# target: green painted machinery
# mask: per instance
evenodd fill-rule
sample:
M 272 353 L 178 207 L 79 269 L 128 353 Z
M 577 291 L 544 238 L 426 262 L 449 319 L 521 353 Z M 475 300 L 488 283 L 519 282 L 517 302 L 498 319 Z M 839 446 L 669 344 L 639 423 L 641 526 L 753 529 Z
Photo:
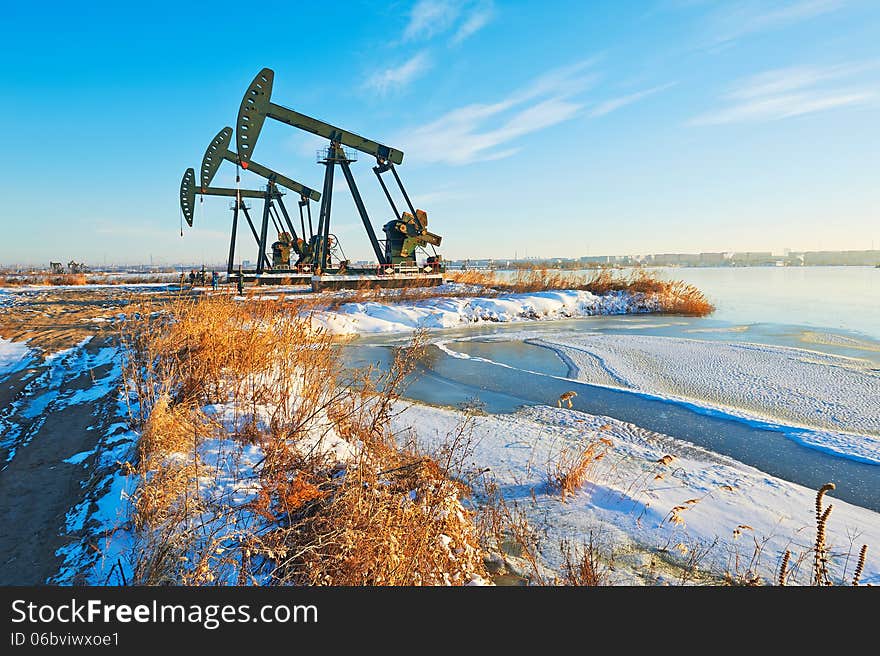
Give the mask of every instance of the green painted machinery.
M 233 135 L 232 127 L 224 127 L 212 140 L 203 157 L 198 186 L 193 169 L 187 169 L 181 182 L 180 195 L 181 210 L 188 225 L 192 226 L 196 195 L 228 196 L 235 199 L 230 208 L 234 211 L 228 263 L 229 274 L 233 269 L 239 211 L 245 216 L 258 248 L 256 275 L 261 275 L 267 269 L 284 271 L 305 265 L 319 273 L 342 273 L 348 267 L 337 238 L 329 231 L 335 170 L 342 172 L 378 263 L 378 273 L 385 274 L 415 267 L 417 251 L 426 251 L 428 270 L 437 273 L 443 270 L 442 258 L 433 247 L 440 245 L 442 237 L 428 230 L 427 212 L 415 208 L 396 170 L 403 160 L 402 151 L 277 104 L 271 101 L 274 72 L 266 67 L 255 77 L 241 101 L 235 130 L 236 153 L 229 149 Z M 323 189 L 320 193 L 254 161 L 253 156 L 257 141 L 267 117 L 327 139 L 328 145 L 319 151 L 318 162 L 325 167 Z M 395 217 L 383 225 L 384 245 L 377 237 L 350 167 L 357 159 L 357 151 L 376 159 L 372 168 Z M 224 160 L 268 180 L 264 190 L 227 189 L 209 186 Z M 299 195 L 300 224 L 297 232 L 284 204 L 279 186 Z M 263 199 L 263 220 L 255 226 L 242 199 L 259 198 Z M 390 172 L 409 211 L 400 212 L 382 176 Z M 312 223 L 310 204 L 311 200 L 321 201 L 317 229 Z M 271 223 L 279 238 L 269 245 L 268 232 Z M 235 182 L 241 181 L 238 169 Z
M 417 248 L 424 248 L 428 245 L 440 245 L 441 237 L 427 230 L 427 213 L 422 210 L 416 210 L 415 216 L 405 211 L 399 219 L 392 220 L 383 226 L 383 231 L 386 235 L 385 246 L 385 252 L 386 262 L 393 265 L 415 261 L 415 252 Z
M 318 269 L 325 271 L 330 267 L 330 253 L 333 242 L 330 233 L 330 217 L 332 205 L 334 172 L 337 167 L 342 171 L 381 270 L 391 265 L 416 263 L 416 249 L 441 245 L 441 236 L 427 231 L 427 214 L 422 210 L 417 210 L 410 199 L 395 168 L 404 159 L 402 151 L 277 104 L 271 101 L 274 73 L 271 69 L 265 68 L 258 73 L 247 90 L 240 105 L 236 130 L 236 141 L 239 159 L 243 168 L 253 167 L 252 156 L 267 117 L 327 139 L 329 146 L 319 151 L 318 162 L 326 167 L 317 232 L 309 241 L 313 251 L 312 260 Z M 355 150 L 376 158 L 373 170 L 396 217 L 382 228 L 386 236 L 384 250 L 377 238 L 350 167 L 357 158 Z M 400 213 L 381 174 L 390 171 L 410 211 Z M 436 270 L 441 266 L 442 258 L 434 251 L 427 261 Z

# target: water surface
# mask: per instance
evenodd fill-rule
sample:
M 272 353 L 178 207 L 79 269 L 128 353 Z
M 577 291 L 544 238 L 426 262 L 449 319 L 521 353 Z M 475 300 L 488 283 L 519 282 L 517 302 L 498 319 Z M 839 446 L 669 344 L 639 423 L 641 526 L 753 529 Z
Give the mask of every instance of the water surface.
M 742 419 L 680 401 L 656 398 L 635 391 L 611 389 L 571 380 L 572 369 L 554 351 L 526 342 L 532 337 L 558 335 L 561 339 L 573 332 L 647 335 L 708 341 L 747 342 L 804 349 L 867 360 L 880 369 L 880 269 L 866 267 L 757 267 L 753 268 L 681 268 L 663 270 L 667 277 L 686 280 L 703 289 L 719 309 L 710 317 L 698 318 L 661 315 L 604 316 L 562 321 L 478 325 L 433 332 L 432 337 L 448 341 L 448 349 L 472 357 L 463 360 L 433 345 L 411 379 L 406 394 L 411 399 L 431 404 L 455 406 L 476 401 L 489 412 L 506 414 L 524 405 L 555 404 L 560 393 L 575 389 L 574 408 L 591 414 L 606 415 L 703 446 L 784 479 L 816 489 L 830 480 L 837 484 L 836 497 L 880 512 L 880 466 L 855 461 L 806 447 L 785 436 L 786 426 Z M 406 335 L 362 337 L 346 347 L 346 357 L 353 366 L 379 361 L 383 367 L 391 363 L 391 345 L 406 342 Z

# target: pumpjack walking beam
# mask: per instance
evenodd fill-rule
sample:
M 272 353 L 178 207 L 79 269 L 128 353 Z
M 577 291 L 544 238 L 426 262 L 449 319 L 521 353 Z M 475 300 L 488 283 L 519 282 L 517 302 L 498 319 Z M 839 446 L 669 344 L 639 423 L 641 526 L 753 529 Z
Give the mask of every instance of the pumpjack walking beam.
M 270 102 L 274 73 L 271 69 L 264 68 L 258 74 L 249 87 L 240 106 L 236 133 L 237 149 L 244 167 L 246 162 L 251 162 L 252 153 L 266 116 L 284 123 L 374 156 L 382 160 L 401 164 L 404 152 L 344 130 L 330 124 Z
M 271 196 L 267 195 L 267 191 L 247 190 L 202 186 L 197 193 L 201 195 L 228 197 L 235 198 L 233 209 L 233 221 L 227 273 L 232 273 L 234 264 L 234 252 L 237 233 L 238 214 L 241 210 L 247 221 L 256 244 L 259 246 L 260 239 L 246 206 L 240 199 L 247 198 L 259 198 L 268 203 L 273 196 L 280 204 L 282 193 L 275 188 Z M 194 218 L 196 187 L 194 169 L 188 168 L 185 172 L 181 182 L 180 193 L 180 206 L 187 224 L 192 227 Z M 258 256 L 260 262 L 269 262 L 264 249 Z
M 322 197 L 320 193 L 260 164 L 240 157 L 228 149 L 231 142 L 233 131 L 231 127 L 224 127 L 214 138 L 209 145 L 203 158 L 200 174 L 201 187 L 208 187 L 223 161 L 229 161 L 266 179 L 297 193 L 302 197 L 317 201 Z
M 333 170 L 337 164 L 341 166 L 359 214 L 379 263 L 386 264 L 388 259 L 382 252 L 365 207 L 350 170 L 349 163 L 354 160 L 347 156 L 342 146 L 347 146 L 375 157 L 378 165 L 373 168 L 398 221 L 402 219 L 380 174 L 390 169 L 414 218 L 414 223 L 420 233 L 427 233 L 393 165 L 402 163 L 403 152 L 399 150 L 274 103 L 270 100 L 275 73 L 266 67 L 256 76 L 246 92 L 240 106 L 236 127 L 236 145 L 242 167 L 253 166 L 251 157 L 263 125 L 267 117 L 328 139 L 329 147 L 318 161 L 326 166 L 323 196 L 318 228 L 319 237 L 326 238 L 329 232 L 332 186 Z M 318 262 L 325 268 L 327 245 L 322 243 L 319 247 L 320 251 Z M 430 235 L 432 242 L 439 244 L 440 238 L 436 235 Z
M 273 190 L 276 185 L 281 185 L 299 194 L 301 216 L 303 204 L 307 208 L 311 226 L 311 215 L 309 201 L 322 199 L 320 193 L 267 167 L 252 161 L 245 162 L 236 154 L 229 150 L 233 132 L 231 127 L 223 127 L 212 140 L 207 149 L 203 158 L 200 172 L 201 188 L 208 188 L 223 161 L 229 161 L 268 180 Z M 257 272 L 264 273 L 264 261 L 267 265 L 269 260 L 265 256 L 265 243 L 267 239 L 261 237 L 266 232 L 270 217 L 280 233 L 280 219 L 276 220 L 273 210 L 272 200 L 276 200 L 292 236 L 294 249 L 298 256 L 302 255 L 295 230 L 280 196 L 276 191 L 270 194 L 267 186 L 267 203 L 264 207 L 263 226 L 261 226 L 261 235 L 258 239 L 262 256 L 258 259 Z

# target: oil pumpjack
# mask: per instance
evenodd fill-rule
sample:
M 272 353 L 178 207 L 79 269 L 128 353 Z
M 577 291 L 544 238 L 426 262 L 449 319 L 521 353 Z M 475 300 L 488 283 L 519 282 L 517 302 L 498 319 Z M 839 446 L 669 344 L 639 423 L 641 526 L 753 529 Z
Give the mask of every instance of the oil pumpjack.
M 309 277 L 314 289 L 349 287 L 368 281 L 383 286 L 425 286 L 441 284 L 445 268 L 442 258 L 435 250 L 443 238 L 427 229 L 427 212 L 414 207 L 395 167 L 403 162 L 403 152 L 274 103 L 271 99 L 274 72 L 264 67 L 253 80 L 241 101 L 235 131 L 237 152 L 229 151 L 233 129 L 227 127 L 220 131 L 208 147 L 202 162 L 199 193 L 206 195 L 235 196 L 233 223 L 227 272 L 232 276 L 238 212 L 243 211 L 259 249 L 256 271 L 249 272 L 258 282 L 267 282 L 272 273 L 286 277 Z M 254 161 L 252 156 L 266 117 L 328 139 L 328 145 L 318 152 L 318 163 L 325 166 L 323 191 L 318 193 Z M 341 169 L 377 261 L 376 267 L 354 268 L 349 266 L 339 243 L 330 230 L 334 174 L 337 165 Z M 377 238 L 350 166 L 357 158 L 358 151 L 376 158 L 376 165 L 372 167 L 395 218 L 383 224 L 384 241 Z M 266 179 L 266 191 L 222 189 L 209 186 L 222 161 L 229 161 Z M 192 225 L 195 189 L 194 173 L 188 168 L 181 185 L 181 207 L 188 224 Z M 276 185 L 280 185 L 299 194 L 301 238 L 297 235 Z M 240 198 L 258 198 L 264 199 L 263 219 L 258 233 Z M 409 211 L 399 212 L 383 176 L 390 171 Z M 271 263 L 266 255 L 267 230 L 271 218 L 280 238 L 272 245 L 273 255 Z M 312 223 L 310 200 L 321 201 L 317 230 Z M 417 251 L 431 248 L 422 267 L 417 264 Z M 290 250 L 298 256 L 295 265 L 290 264 Z M 283 216 L 284 224 L 275 208 L 276 204 Z M 306 233 L 306 215 L 309 229 Z

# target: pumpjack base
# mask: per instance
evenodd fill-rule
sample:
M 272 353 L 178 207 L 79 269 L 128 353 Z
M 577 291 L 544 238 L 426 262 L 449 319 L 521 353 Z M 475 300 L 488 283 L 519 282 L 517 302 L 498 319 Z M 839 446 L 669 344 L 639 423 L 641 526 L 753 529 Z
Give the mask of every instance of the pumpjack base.
M 437 286 L 443 284 L 443 273 L 423 273 L 380 275 L 336 275 L 332 274 L 316 275 L 311 277 L 311 285 L 314 292 L 343 289 L 357 289 L 367 287 L 387 288 L 426 287 Z
M 227 275 L 226 283 L 236 284 L 240 277 L 244 283 L 262 286 L 291 286 L 295 285 L 310 286 L 313 292 L 344 289 L 379 288 L 429 287 L 443 284 L 444 273 L 440 272 L 429 273 L 413 271 L 377 274 L 374 269 L 357 269 L 349 268 L 342 274 L 332 270 L 320 275 L 294 270 L 275 270 L 257 275 L 256 270 L 245 270 Z
M 312 274 L 295 271 L 275 270 L 261 274 L 257 274 L 255 270 L 246 270 L 239 272 L 234 272 L 227 275 L 227 283 L 236 284 L 241 276 L 243 283 L 249 283 L 259 285 L 301 285 L 306 286 L 310 285 Z

